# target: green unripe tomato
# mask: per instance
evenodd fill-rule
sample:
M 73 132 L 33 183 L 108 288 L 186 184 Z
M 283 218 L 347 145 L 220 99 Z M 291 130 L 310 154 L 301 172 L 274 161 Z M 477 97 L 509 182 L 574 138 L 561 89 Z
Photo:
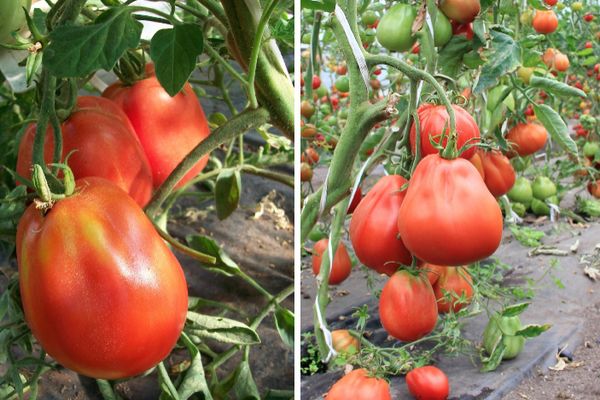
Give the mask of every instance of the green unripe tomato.
M 523 177 L 516 178 L 516 180 L 512 188 L 507 194 L 508 198 L 513 202 L 521 203 L 527 207 L 531 202 L 533 197 L 533 193 L 531 183 L 527 178 Z
M 374 24 L 378 19 L 378 15 L 372 10 L 367 10 L 362 14 L 361 19 L 362 23 L 368 26 L 370 26 Z
M 331 117 L 327 119 L 327 123 L 329 126 L 333 126 L 337 125 L 337 118 L 335 116 L 331 116 Z
M 328 91 L 326 87 L 322 84 L 320 87 L 315 90 L 315 93 L 320 97 L 326 96 L 328 95 Z
M 338 91 L 342 93 L 346 93 L 349 92 L 349 78 L 346 76 L 342 76 L 335 81 L 335 87 Z
M 521 218 L 525 216 L 527 210 L 527 206 L 525 204 L 517 202 L 512 202 L 514 203 L 511 203 L 512 210 Z
M 436 47 L 441 47 L 448 43 L 453 36 L 452 27 L 451 23 L 445 15 L 440 11 L 436 14 L 436 20 L 434 26 L 434 43 Z
M 534 68 L 522 66 L 518 68 L 517 73 L 518 77 L 526 84 L 529 84 L 530 82 L 531 77 L 534 71 Z
M 309 240 L 316 242 L 328 236 L 322 229 L 317 226 L 318 227 L 313 228 L 311 231 L 308 236 Z
M 533 181 L 532 188 L 533 196 L 539 200 L 544 200 L 551 196 L 556 195 L 557 191 L 556 185 L 547 177 L 543 176 L 539 176 Z
M 327 115 L 331 114 L 332 113 L 332 109 L 330 105 L 328 104 L 321 104 L 320 108 L 319 109 L 322 114 Z
M 559 11 L 564 9 L 565 8 L 565 4 L 561 2 L 559 2 L 556 6 L 557 10 L 559 10 Z
M 348 111 L 345 107 L 344 109 L 340 110 L 338 114 L 339 118 L 343 119 L 347 119 L 348 115 Z
M 550 215 L 550 208 L 545 201 L 540 200 L 533 197 L 531 204 L 531 209 L 534 214 L 538 216 Z M 557 196 L 550 196 L 546 202 L 558 205 L 559 202 Z
M 600 144 L 597 142 L 586 142 L 583 147 L 583 155 L 589 158 L 593 158 L 597 152 L 598 153 L 600 150 Z
M 26 24 L 26 20 L 23 8 L 30 9 L 31 4 L 31 0 L 0 0 L 0 43 L 14 43 L 11 33 L 20 29 Z
M 309 44 L 311 43 L 311 39 L 312 35 L 311 33 L 306 33 L 302 35 L 301 39 L 301 43 L 305 44 Z
M 391 51 L 403 52 L 409 50 L 417 39 L 412 34 L 412 26 L 416 16 L 417 12 L 415 8 L 406 4 L 399 3 L 394 5 L 384 14 L 379 23 L 377 30 L 377 40 L 383 47 Z
M 508 317 L 504 317 L 498 314 L 494 314 L 490 319 L 484 331 L 483 338 L 483 344 L 485 349 L 490 355 L 493 350 L 494 346 L 501 336 L 506 349 L 503 355 L 502 359 L 506 360 L 514 358 L 521 352 L 524 346 L 525 340 L 522 336 L 515 336 L 515 333 L 522 328 L 521 322 L 519 316 Z

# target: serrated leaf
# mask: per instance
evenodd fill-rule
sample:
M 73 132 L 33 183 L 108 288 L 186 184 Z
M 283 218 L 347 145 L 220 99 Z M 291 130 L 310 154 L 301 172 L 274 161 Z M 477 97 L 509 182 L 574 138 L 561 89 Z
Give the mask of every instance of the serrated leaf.
M 50 35 L 51 42 L 44 51 L 43 63 L 53 75 L 64 78 L 73 77 L 83 77 L 99 69 L 111 70 L 119 59 L 127 49 L 134 48 L 138 46 L 142 30 L 142 24 L 133 18 L 129 7 L 116 7 L 108 10 L 95 19 L 94 24 L 84 25 L 67 25 L 56 28 Z
M 198 56 L 203 52 L 203 36 L 202 29 L 197 24 L 180 24 L 171 29 L 164 29 L 160 30 L 152 37 L 150 45 L 150 55 L 155 65 L 156 76 L 160 83 L 170 96 L 175 96 L 183 87 L 196 67 L 196 63 Z
M 198 235 L 187 235 L 186 240 L 190 247 L 202 253 L 210 255 L 216 258 L 215 264 L 202 264 L 205 268 L 231 276 L 237 275 L 240 271 L 239 267 L 221 248 L 214 240 L 206 236 Z
M 202 393 L 204 397 L 204 400 L 212 400 L 213 398 L 207 383 L 200 352 L 194 343 L 189 340 L 186 335 L 182 335 L 182 340 L 191 357 L 191 363 L 183 376 L 183 380 L 177 390 L 180 400 L 186 400 L 197 393 Z
M 293 348 L 294 342 L 294 314 L 290 311 L 284 308 L 279 307 L 275 313 L 275 321 L 276 327 L 283 342 L 288 346 Z
M 515 42 L 511 36 L 496 30 L 490 30 L 492 47 L 492 51 L 488 54 L 486 63 L 482 67 L 478 82 L 473 91 L 476 94 L 483 92 L 488 88 L 497 84 L 499 79 L 505 74 L 515 70 L 521 64 L 520 59 L 521 49 L 518 43 Z
M 260 395 L 252 374 L 248 361 L 244 360 L 240 364 L 236 370 L 236 374 L 235 383 L 233 388 L 235 395 L 238 400 L 260 400 Z
M 336 1 L 334 0 L 301 0 L 301 7 L 307 9 L 321 10 L 324 11 L 331 12 L 335 9 Z
M 515 336 L 520 336 L 526 338 L 531 338 L 536 337 L 551 328 L 551 325 L 547 324 L 541 325 L 530 324 L 523 327 L 515 333 Z
M 539 88 L 557 95 L 570 96 L 574 96 L 587 97 L 587 95 L 581 90 L 556 80 L 532 75 L 530 81 L 530 86 L 532 87 Z
M 224 220 L 237 209 L 239 202 L 241 190 L 241 177 L 238 169 L 225 169 L 220 172 L 216 180 L 215 193 L 216 212 L 219 219 Z
M 576 156 L 578 155 L 577 145 L 569 135 L 569 132 L 567 127 L 559 114 L 550 107 L 544 104 L 533 104 L 534 113 L 537 118 L 544 126 L 551 136 L 553 140 L 557 142 L 563 149 Z
M 500 314 L 504 317 L 511 317 L 519 315 L 526 310 L 530 303 L 520 303 L 514 305 L 508 306 L 503 309 Z
M 250 345 L 260 343 L 260 338 L 254 329 L 241 322 L 232 319 L 221 317 L 200 314 L 189 310 L 186 318 L 193 323 L 189 327 L 189 331 L 194 335 L 203 338 L 216 340 L 220 342 L 227 343 L 245 345 Z

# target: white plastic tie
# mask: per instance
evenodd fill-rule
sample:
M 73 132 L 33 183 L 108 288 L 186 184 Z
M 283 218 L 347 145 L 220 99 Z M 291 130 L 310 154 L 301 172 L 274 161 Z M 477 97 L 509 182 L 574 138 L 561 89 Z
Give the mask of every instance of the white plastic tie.
M 326 326 L 325 322 L 322 316 L 319 305 L 319 297 L 318 292 L 315 299 L 315 308 L 320 330 L 322 331 L 325 339 L 325 342 L 329 350 L 327 355 L 324 360 L 325 363 L 328 363 L 331 359 L 337 355 L 337 353 L 333 347 L 333 342 L 331 332 Z
M 351 47 L 353 54 L 358 65 L 366 87 L 368 89 L 370 85 L 369 80 L 369 73 L 365 58 L 361 48 L 354 35 L 350 27 L 347 19 L 343 11 L 336 3 L 335 14 L 339 21 L 344 31 L 348 41 Z

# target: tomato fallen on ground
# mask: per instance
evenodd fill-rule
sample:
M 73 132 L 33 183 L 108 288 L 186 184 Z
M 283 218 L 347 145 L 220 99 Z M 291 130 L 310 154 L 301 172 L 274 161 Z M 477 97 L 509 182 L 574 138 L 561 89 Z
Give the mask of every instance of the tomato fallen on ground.
M 450 392 L 450 387 L 448 378 L 444 372 L 435 366 L 423 366 L 411 370 L 406 376 L 406 382 L 410 393 L 418 400 L 446 400 Z
M 392 400 L 388 382 L 384 379 L 369 376 L 368 372 L 364 369 L 356 369 L 347 374 L 336 382 L 330 389 L 326 396 L 326 400 L 346 400 L 350 399 L 359 400 Z
M 190 84 L 186 83 L 182 91 L 173 97 L 166 92 L 154 74 L 152 65 L 147 65 L 147 78 L 136 82 L 129 87 L 118 81 L 107 88 L 102 95 L 115 101 L 129 118 L 147 156 L 151 167 L 154 187 L 159 187 L 189 152 L 210 135 L 210 130 L 203 110 L 197 97 Z M 179 188 L 200 173 L 207 164 L 209 155 L 207 154 L 198 161 L 177 184 L 175 188 Z
M 334 285 L 341 283 L 350 275 L 352 263 L 344 243 L 340 241 L 333 260 L 332 268 L 330 271 L 329 284 Z M 328 239 L 324 238 L 315 243 L 313 248 L 312 265 L 313 272 L 316 276 L 319 274 L 323 255 L 327 249 L 328 245 Z
M 188 302 L 186 281 L 181 266 L 139 206 L 122 190 L 112 183 L 100 178 L 91 177 L 77 180 L 75 194 L 57 201 L 44 216 L 34 203 L 28 207 L 18 225 L 16 242 L 21 296 L 26 320 L 34 335 L 46 352 L 62 365 L 86 376 L 104 379 L 117 379 L 138 375 L 153 367 L 168 355 L 178 340 L 186 319 Z
M 353 354 L 357 353 L 360 348 L 360 340 L 352 335 L 348 330 L 343 329 L 341 330 L 334 330 L 331 332 L 332 338 L 332 344 L 337 353 Z
M 79 96 L 73 113 L 62 124 L 63 151 L 62 160 L 71 153 L 68 163 L 76 179 L 93 176 L 104 178 L 111 181 L 124 190 L 143 208 L 152 196 L 152 174 L 148 160 L 127 117 L 115 103 L 105 98 L 93 96 Z M 31 171 L 36 125 L 32 124 L 26 130 L 19 146 L 16 172 L 26 178 L 31 178 Z M 44 149 L 44 159 L 48 164 L 52 161 L 54 145 L 53 130 L 49 125 L 46 134 Z

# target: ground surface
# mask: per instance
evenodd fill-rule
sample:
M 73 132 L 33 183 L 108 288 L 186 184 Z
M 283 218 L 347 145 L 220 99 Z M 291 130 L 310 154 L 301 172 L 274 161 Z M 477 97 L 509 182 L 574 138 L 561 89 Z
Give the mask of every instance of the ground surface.
M 536 295 L 530 307 L 521 317 L 523 323 L 548 323 L 553 325 L 549 331 L 527 342 L 523 351 L 516 359 L 503 363 L 494 373 L 481 373 L 477 358 L 441 356 L 436 364 L 448 374 L 452 386 L 451 399 L 600 399 L 600 381 L 597 367 L 600 362 L 600 335 L 598 310 L 600 306 L 600 286 L 585 275 L 582 256 L 597 263 L 600 250 L 595 247 L 600 244 L 600 225 L 598 221 L 578 226 L 568 224 L 565 219 L 555 223 L 546 220 L 536 221 L 531 220 L 529 225 L 546 233 L 543 244 L 567 251 L 567 256 L 528 255 L 530 250 L 515 240 L 509 230 L 505 230 L 502 245 L 494 256 L 512 266 L 506 277 L 506 283 L 523 282 L 526 276 L 538 281 Z M 328 308 L 328 319 L 332 329 L 354 328 L 356 321 L 351 315 L 355 307 L 367 303 L 371 318 L 367 327 L 370 341 L 380 345 L 392 346 L 400 343 L 388 338 L 378 318 L 378 302 L 366 285 L 364 271 L 355 268 L 350 278 L 336 288 L 332 295 L 333 300 Z M 319 399 L 342 374 L 339 370 L 302 378 L 302 399 Z M 312 330 L 312 306 L 314 302 L 315 282 L 306 257 L 302 274 L 302 331 Z M 484 313 L 466 322 L 463 335 L 477 344 L 480 340 L 488 317 Z M 552 371 L 547 368 L 555 365 L 557 350 L 566 346 L 574 355 L 574 361 L 561 371 Z M 392 395 L 394 399 L 410 398 L 403 377 L 391 379 Z M 374 290 L 382 288 L 385 280 L 378 276 Z M 574 193 L 570 193 L 561 204 L 572 202 Z M 575 253 L 569 249 L 579 242 Z M 565 287 L 559 289 L 559 281 Z

